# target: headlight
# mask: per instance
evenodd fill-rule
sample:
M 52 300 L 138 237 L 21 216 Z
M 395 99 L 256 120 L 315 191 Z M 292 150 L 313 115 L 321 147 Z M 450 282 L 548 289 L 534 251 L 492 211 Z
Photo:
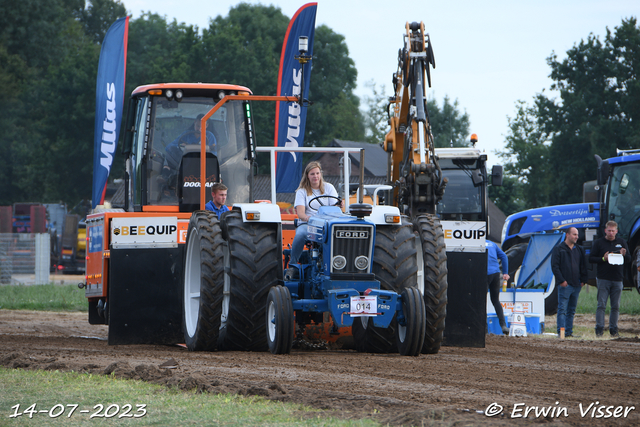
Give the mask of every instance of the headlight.
M 165 92 L 165 95 L 168 100 L 171 100 L 173 97 L 173 91 L 171 89 L 167 89 Z
M 369 264 L 369 259 L 365 256 L 358 256 L 355 260 L 355 266 L 360 270 L 365 270 L 368 268 Z
M 399 224 L 401 221 L 400 222 L 400 217 L 399 215 L 389 214 L 385 214 L 384 217 L 385 219 L 385 223 L 395 224 Z
M 343 269 L 346 265 L 346 259 L 344 256 L 338 255 L 333 258 L 332 264 L 334 269 L 339 270 Z

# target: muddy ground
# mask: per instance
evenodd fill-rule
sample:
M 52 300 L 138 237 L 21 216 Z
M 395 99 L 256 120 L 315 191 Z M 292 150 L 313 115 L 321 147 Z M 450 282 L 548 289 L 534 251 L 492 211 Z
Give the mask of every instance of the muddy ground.
M 0 365 L 10 368 L 39 369 L 87 372 L 139 379 L 161 384 L 216 393 L 233 393 L 263 396 L 268 399 L 306 404 L 345 418 L 371 417 L 385 425 L 511 425 L 516 417 L 520 423 L 552 422 L 556 425 L 640 425 L 640 318 L 623 316 L 620 323 L 622 338 L 591 340 L 568 339 L 563 341 L 551 336 L 508 337 L 488 335 L 486 348 L 443 347 L 438 355 L 423 355 L 417 358 L 403 357 L 396 354 L 381 355 L 363 354 L 344 350 L 294 351 L 289 355 L 275 356 L 268 353 L 243 353 L 239 352 L 193 353 L 179 346 L 110 346 L 106 344 L 107 326 L 88 325 L 85 313 L 59 313 L 0 310 Z M 576 316 L 577 324 L 594 325 L 594 316 Z M 541 413 L 547 407 L 547 417 Z

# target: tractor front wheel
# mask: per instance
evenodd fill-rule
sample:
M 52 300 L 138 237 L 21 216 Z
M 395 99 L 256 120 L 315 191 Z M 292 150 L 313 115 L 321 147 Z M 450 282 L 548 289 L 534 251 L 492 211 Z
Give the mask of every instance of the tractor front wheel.
M 402 298 L 403 318 L 399 320 L 396 332 L 396 336 L 399 353 L 404 356 L 419 356 L 421 353 L 425 337 L 426 318 L 424 305 L 421 293 L 415 288 L 405 288 L 401 295 Z
M 266 320 L 267 340 L 269 349 L 272 354 L 289 354 L 292 348 L 294 333 L 294 315 L 291 298 L 289 291 L 286 287 L 279 285 L 270 289 L 267 299 L 266 316 Z

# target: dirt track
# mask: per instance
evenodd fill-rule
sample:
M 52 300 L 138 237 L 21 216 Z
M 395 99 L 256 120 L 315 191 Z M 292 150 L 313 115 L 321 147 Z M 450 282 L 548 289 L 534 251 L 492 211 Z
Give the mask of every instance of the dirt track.
M 533 337 L 522 338 L 489 336 L 485 349 L 445 347 L 436 355 L 409 358 L 396 355 L 361 354 L 351 351 L 294 351 L 291 355 L 274 356 L 269 353 L 242 353 L 238 352 L 192 353 L 181 347 L 151 346 L 108 346 L 106 342 L 106 326 L 89 325 L 84 314 L 0 310 L 0 365 L 12 368 L 73 370 L 83 372 L 114 374 L 122 378 L 136 378 L 182 388 L 263 396 L 269 399 L 301 403 L 319 408 L 337 411 L 338 416 L 353 418 L 371 417 L 387 425 L 450 425 L 459 422 L 465 425 L 512 425 L 516 416 L 522 422 L 553 422 L 557 425 L 640 425 L 640 318 L 623 316 L 621 320 L 622 339 L 589 341 Z M 598 411 L 587 410 L 590 404 L 619 407 L 627 408 L 627 416 L 598 418 Z M 525 410 L 532 407 L 553 409 L 546 418 L 532 410 L 525 418 Z M 593 317 L 578 317 L 576 322 L 593 325 Z M 501 414 L 490 418 L 484 413 L 501 408 Z M 176 368 L 160 367 L 167 362 Z

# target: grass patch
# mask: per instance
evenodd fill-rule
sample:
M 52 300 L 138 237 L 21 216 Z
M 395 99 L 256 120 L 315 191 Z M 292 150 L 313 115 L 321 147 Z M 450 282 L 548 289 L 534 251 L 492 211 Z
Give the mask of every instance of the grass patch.
M 35 403 L 35 410 L 53 410 L 51 415 L 64 411 L 60 416 L 54 418 L 48 413 L 34 413 L 31 419 L 28 414 L 13 418 L 7 423 L 12 426 L 55 425 L 73 426 L 90 425 L 94 426 L 122 424 L 141 426 L 203 426 L 207 425 L 224 426 L 373 426 L 380 425 L 370 420 L 344 420 L 331 417 L 325 412 L 298 405 L 269 401 L 259 397 L 245 397 L 233 395 L 216 395 L 204 393 L 185 392 L 139 381 L 120 380 L 110 376 L 42 371 L 25 371 L 0 368 L 0 415 L 5 422 L 16 412 L 15 405 L 20 405 L 19 412 L 23 412 Z M 131 405 L 130 417 L 118 418 L 126 412 L 123 406 L 127 404 Z M 99 410 L 98 404 L 104 405 L 99 417 L 90 418 L 91 414 Z M 132 417 L 144 413 L 135 405 L 145 405 L 146 414 L 138 418 Z M 74 413 L 68 418 L 72 408 L 65 405 L 78 405 Z M 110 418 L 105 417 L 105 410 L 111 405 L 108 412 Z M 79 412 L 88 409 L 88 414 Z
M 586 285 L 580 293 L 578 303 L 576 309 L 576 313 L 581 314 L 595 314 L 597 307 L 597 288 L 590 286 L 587 293 Z M 628 291 L 623 291 L 621 296 L 620 307 L 620 314 L 636 315 L 640 315 L 640 294 L 635 289 Z M 608 315 L 610 310 L 610 301 L 607 302 L 606 314 Z
M 587 315 L 595 315 L 597 307 L 597 288 L 592 286 L 587 289 L 586 285 L 580 293 L 576 310 L 576 314 Z M 608 300 L 605 312 L 605 329 L 603 337 L 596 337 L 595 332 L 595 321 L 591 324 L 586 326 L 580 325 L 574 321 L 573 333 L 583 339 L 590 340 L 608 340 L 612 339 L 608 331 L 608 318 L 610 311 L 610 300 Z M 620 315 L 640 315 L 640 295 L 635 289 L 628 291 L 623 291 L 621 296 L 620 307 Z M 545 332 L 552 333 L 556 333 L 557 329 L 557 315 L 546 315 Z M 621 337 L 626 335 L 622 332 Z
M 88 305 L 84 290 L 73 284 L 61 285 L 48 284 L 46 285 L 15 285 L 0 286 L 0 309 L 25 310 L 56 311 L 88 311 Z

